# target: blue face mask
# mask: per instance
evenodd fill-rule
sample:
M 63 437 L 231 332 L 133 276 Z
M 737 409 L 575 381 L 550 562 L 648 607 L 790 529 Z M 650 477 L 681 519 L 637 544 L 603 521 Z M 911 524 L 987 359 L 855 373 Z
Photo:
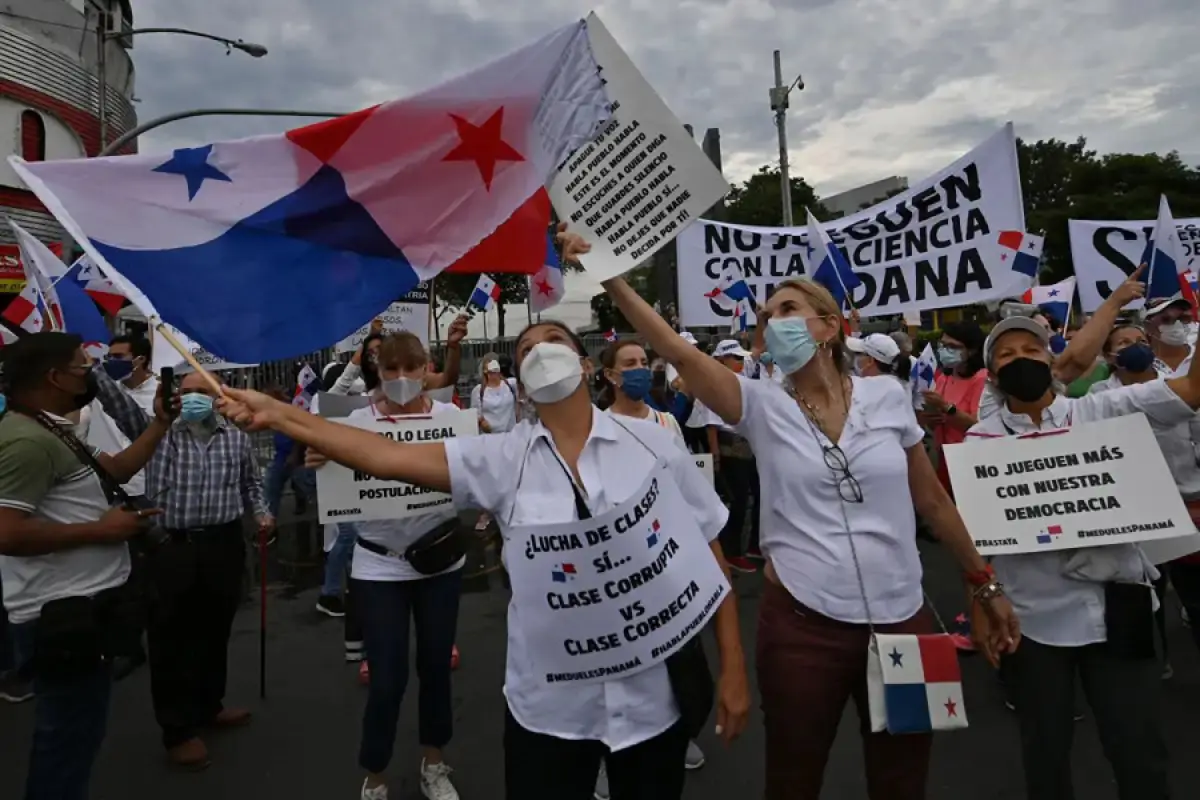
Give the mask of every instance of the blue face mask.
M 0 414 L 2 414 L 6 411 L 7 403 L 5 395 L 0 394 Z
M 1148 343 L 1136 343 L 1126 347 L 1117 353 L 1114 364 L 1119 368 L 1131 373 L 1143 373 L 1152 366 L 1155 357 L 1152 349 Z
M 103 366 L 106 373 L 115 381 L 121 381 L 127 378 L 132 374 L 133 368 L 133 363 L 131 359 L 121 359 L 111 358 L 103 361 Z
M 213 414 L 213 398 L 203 394 L 193 392 L 184 394 L 181 399 L 181 406 L 180 417 L 184 420 L 190 422 L 197 422 L 205 420 Z
M 786 318 L 771 318 L 768 323 L 765 335 L 766 343 L 776 362 L 785 375 L 791 375 L 804 367 L 813 357 L 817 350 L 817 344 L 810 333 L 806 319 L 799 317 L 788 317 Z
M 645 398 L 650 390 L 653 376 L 651 370 L 644 368 L 626 369 L 620 372 L 622 378 L 621 391 L 632 400 L 639 401 Z
M 944 346 L 938 346 L 937 351 L 938 359 L 941 366 L 945 369 L 953 369 L 961 364 L 964 359 L 964 355 L 962 351 L 956 348 L 948 348 Z

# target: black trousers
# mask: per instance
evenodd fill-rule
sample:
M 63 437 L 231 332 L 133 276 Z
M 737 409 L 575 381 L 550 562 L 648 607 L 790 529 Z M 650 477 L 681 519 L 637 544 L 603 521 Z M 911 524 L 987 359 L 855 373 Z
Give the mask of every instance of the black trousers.
M 1168 800 L 1168 756 L 1161 715 L 1161 664 L 1156 658 L 1130 659 L 1113 656 L 1104 644 L 1075 647 L 1055 647 L 1042 644 L 1025 637 L 1015 653 L 1006 659 L 1016 697 L 1028 800 L 1074 800 L 1070 754 L 1075 726 L 1073 721 L 1076 675 L 1081 680 L 1085 695 L 1094 716 L 1105 755 L 1112 766 L 1120 800 Z
M 505 757 L 505 784 L 507 800 L 592 800 L 601 760 L 605 760 L 612 800 L 680 800 L 685 780 L 684 764 L 689 738 L 681 722 L 654 738 L 611 754 L 602 742 L 591 740 L 567 740 L 528 731 L 506 710 L 504 741 Z
M 242 580 L 245 567 L 245 543 L 240 520 L 178 534 L 158 548 L 149 561 L 150 604 L 148 626 L 149 660 L 152 698 L 157 720 L 162 730 L 164 747 L 171 748 L 196 736 L 201 727 L 211 722 L 223 708 L 227 674 L 227 652 L 232 623 L 242 596 Z
M 1200 649 L 1200 564 L 1177 561 L 1170 564 L 1168 568 L 1171 582 L 1174 586 L 1180 601 L 1187 612 L 1190 622 L 1190 631 L 1196 646 Z
M 729 505 L 729 515 L 726 523 L 719 535 L 719 539 L 724 555 L 728 558 L 744 556 L 746 551 L 743 535 L 746 517 L 752 499 L 755 495 L 758 482 L 756 463 L 753 459 L 744 459 L 721 457 L 720 473 Z M 758 508 L 756 507 L 751 522 L 750 544 L 757 544 L 759 540 L 759 525 Z

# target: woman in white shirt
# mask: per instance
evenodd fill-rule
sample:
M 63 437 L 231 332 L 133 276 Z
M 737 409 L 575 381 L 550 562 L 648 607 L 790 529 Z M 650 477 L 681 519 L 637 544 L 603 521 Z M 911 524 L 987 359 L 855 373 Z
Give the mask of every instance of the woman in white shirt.
M 606 409 L 607 413 L 654 422 L 675 434 L 682 441 L 683 433 L 673 415 L 651 407 L 646 401 L 651 391 L 653 375 L 649 366 L 649 358 L 644 348 L 634 340 L 624 340 L 610 345 L 603 351 L 600 358 L 604 377 L 612 394 L 612 404 Z
M 855 373 L 860 377 L 869 377 L 888 376 L 898 380 L 907 387 L 911 369 L 911 359 L 902 353 L 899 346 L 891 336 L 876 333 L 862 338 L 848 337 L 845 343 L 847 349 L 852 355 Z
M 498 358 L 493 352 L 485 355 L 481 363 L 481 383 L 472 390 L 471 399 L 471 407 L 477 410 L 479 414 L 481 431 L 488 433 L 501 433 L 509 431 L 515 426 L 517 419 L 518 401 L 516 380 L 504 378 Z
M 359 757 L 360 766 L 367 772 L 361 792 L 362 800 L 386 800 L 388 793 L 384 775 L 394 748 L 398 717 L 409 674 L 409 624 L 415 626 L 417 676 L 419 680 L 419 738 L 422 751 L 420 778 L 422 793 L 433 800 L 457 800 L 458 795 L 449 779 L 450 768 L 444 763 L 442 751 L 452 735 L 451 661 L 461 587 L 463 558 L 433 576 L 419 572 L 403 556 L 408 547 L 435 530 L 452 529 L 458 522 L 454 507 L 446 504 L 426 513 L 395 520 L 376 520 L 355 522 L 357 537 L 351 561 L 352 591 L 361 620 L 366 653 L 370 664 L 368 692 Z M 353 411 L 346 420 L 398 420 L 458 413 L 456 406 L 431 400 L 423 392 L 429 357 L 421 341 L 412 333 L 395 333 L 382 339 L 376 353 L 379 387 L 369 406 Z M 306 465 L 320 468 L 326 461 L 324 455 L 310 448 Z
M 1020 726 L 1027 796 L 1031 800 L 1056 800 L 1073 797 L 1070 756 L 1076 682 L 1082 684 L 1114 775 L 1120 800 L 1166 800 L 1169 795 L 1166 743 L 1159 710 L 1161 674 L 1153 643 L 1151 582 L 1158 574 L 1136 543 L 993 557 L 994 566 L 1020 615 L 1025 640 L 1006 665 L 1010 668 Z M 1141 383 L 1071 399 L 1054 391 L 1048 331 L 1030 318 L 1010 317 L 993 327 L 983 349 L 990 380 L 1004 400 L 999 410 L 970 428 L 968 438 L 992 438 L 1050 431 L 1141 411 L 1155 430 L 1169 430 L 1189 422 L 1200 405 L 1200 365 L 1193 364 L 1183 377 Z
M 626 318 L 657 352 L 674 364 L 699 399 L 749 441 L 759 465 L 762 486 L 761 539 L 767 578 L 760 608 L 757 666 L 766 730 L 766 800 L 816 800 L 820 795 L 825 765 L 847 702 L 853 699 L 863 720 L 868 714 L 866 671 L 870 633 L 933 633 L 932 616 L 923 608 L 922 569 L 916 546 L 914 506 L 963 568 L 975 589 L 974 617 L 982 617 L 981 608 L 996 619 L 995 635 L 979 645 L 992 658 L 1015 647 L 1020 634 L 1013 611 L 973 544 L 956 509 L 935 478 L 907 392 L 894 380 L 844 376 L 841 311 L 826 289 L 805 279 L 781 282 L 758 317 L 775 362 L 790 377 L 795 397 L 761 381 L 746 380 L 686 346 L 623 279 L 606 281 L 607 292 Z M 932 735 L 872 733 L 863 725 L 868 796 L 896 800 L 924 799 Z
M 605 415 L 592 406 L 585 376 L 592 368 L 580 339 L 560 322 L 531 324 L 516 340 L 516 375 L 538 412 L 538 422 L 523 421 L 509 433 L 424 444 L 401 444 L 319 420 L 255 392 L 227 390 L 222 412 L 244 425 L 274 428 L 352 468 L 381 477 L 452 492 L 457 505 L 490 510 L 506 539 L 518 535 L 532 544 L 531 531 L 642 504 L 645 488 L 659 470 L 691 514 L 669 522 L 676 554 L 711 572 L 721 560 L 719 547 L 712 542 L 727 516 L 723 505 L 674 436 L 656 425 Z M 613 800 L 677 800 L 682 795 L 688 732 L 682 713 L 695 695 L 673 680 L 668 665 L 683 649 L 627 675 L 597 682 L 550 682 L 538 666 L 547 656 L 530 645 L 542 632 L 523 621 L 545 613 L 538 600 L 517 601 L 509 604 L 507 669 L 504 690 L 508 707 L 505 735 L 506 796 L 511 800 L 546 796 L 564 800 L 591 800 L 602 757 L 607 760 Z M 734 597 L 727 591 L 715 611 L 715 627 L 722 668 L 716 691 L 718 731 L 728 740 L 743 730 L 750 705 Z M 504 546 L 502 556 L 509 572 L 526 571 L 524 546 Z M 645 541 L 651 549 L 665 546 L 653 535 Z

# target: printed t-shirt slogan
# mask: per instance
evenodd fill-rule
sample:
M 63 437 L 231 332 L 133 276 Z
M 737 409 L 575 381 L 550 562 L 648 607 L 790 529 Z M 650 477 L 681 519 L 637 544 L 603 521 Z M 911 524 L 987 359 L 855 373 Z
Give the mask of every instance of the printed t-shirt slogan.
M 613 105 L 611 122 L 599 136 L 565 160 L 550 187 L 550 197 L 559 217 L 591 244 L 591 251 L 580 258 L 586 272 L 601 281 L 631 270 L 680 233 L 688 223 L 703 214 L 726 194 L 730 187 L 597 17 L 593 13 L 587 20 L 591 47 Z
M 1094 312 L 1115 289 L 1135 271 L 1156 224 L 1156 220 L 1138 221 L 1108 221 L 1068 220 L 1068 226 L 1071 252 L 1082 310 L 1086 313 Z M 1185 267 L 1194 273 L 1200 265 L 1200 218 L 1175 220 L 1181 246 L 1188 261 Z M 1139 309 L 1145 304 L 1141 298 L 1127 305 L 1126 309 Z
M 669 470 L 659 460 L 640 489 L 630 499 L 606 514 L 571 523 L 512 527 L 505 530 L 504 562 L 513 586 L 513 599 L 535 668 L 548 683 L 592 683 L 633 675 L 661 662 L 701 631 L 730 589 Z
M 822 225 L 863 283 L 851 293 L 854 304 L 865 317 L 964 305 L 1018 296 L 1031 285 L 1031 277 L 1013 268 L 1007 249 L 999 244 L 1002 232 L 1025 232 L 1014 134 L 1011 124 L 954 163 L 905 192 L 862 211 Z M 680 318 L 683 326 L 728 326 L 731 312 L 710 297 L 727 269 L 740 270 L 759 304 L 764 302 L 779 282 L 809 274 L 806 229 L 742 226 L 699 220 L 680 234 L 677 244 Z
M 329 461 L 316 472 L 319 518 L 321 522 L 348 522 L 360 520 L 397 519 L 427 513 L 431 510 L 452 503 L 450 495 L 398 481 L 383 480 Z M 434 443 L 451 438 L 478 435 L 478 414 L 473 410 L 440 413 L 430 418 L 389 421 L 381 419 L 342 419 L 338 422 L 375 432 L 391 440 L 404 443 Z
M 984 555 L 1041 552 L 1174 538 L 1196 531 L 1144 414 L 1139 413 L 1099 422 L 1081 424 L 1043 435 L 991 438 L 968 438 L 966 442 L 945 446 L 945 456 L 958 508 L 979 552 Z
M 379 317 L 382 321 L 384 333 L 407 331 L 419 337 L 423 344 L 428 345 L 430 306 L 428 283 L 423 282 L 399 300 L 391 304 Z M 339 353 L 356 351 L 369 333 L 372 320 L 366 323 L 353 333 L 337 343 L 334 349 Z

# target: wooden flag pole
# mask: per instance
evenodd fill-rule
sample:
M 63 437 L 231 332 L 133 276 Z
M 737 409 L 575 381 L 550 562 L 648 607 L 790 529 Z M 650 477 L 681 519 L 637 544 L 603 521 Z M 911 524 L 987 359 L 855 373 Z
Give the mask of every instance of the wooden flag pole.
M 191 352 L 186 348 L 170 330 L 166 323 L 160 320 L 153 327 L 159 332 L 167 343 L 171 345 L 197 373 L 201 375 L 204 379 L 217 394 L 224 396 L 220 381 L 201 365 Z

